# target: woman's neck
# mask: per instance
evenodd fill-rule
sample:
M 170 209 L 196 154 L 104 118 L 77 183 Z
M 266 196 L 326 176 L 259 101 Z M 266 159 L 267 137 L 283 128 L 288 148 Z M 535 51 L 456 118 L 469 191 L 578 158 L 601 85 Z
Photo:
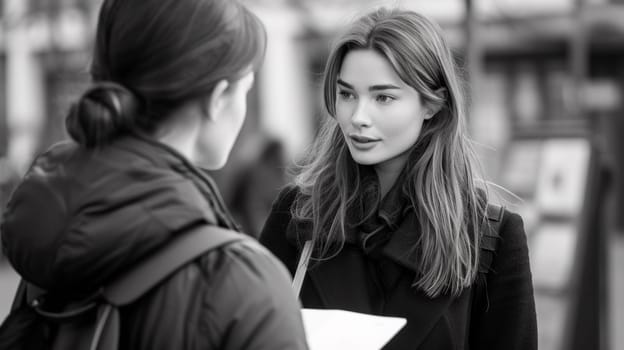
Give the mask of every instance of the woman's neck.
M 409 155 L 408 151 L 396 157 L 375 165 L 374 168 L 377 174 L 378 180 L 379 180 L 381 197 L 382 198 L 386 195 L 395 183 L 397 179 L 401 173 L 407 161 Z
M 174 149 L 191 161 L 194 161 L 196 157 L 196 146 L 199 135 L 201 129 L 200 120 L 194 112 L 183 109 L 179 109 L 175 114 L 170 116 L 159 128 L 155 134 L 156 139 Z
M 400 173 L 401 172 L 388 171 L 384 171 L 384 169 L 380 169 L 376 168 L 377 176 L 379 181 L 381 198 L 385 197 L 385 196 L 394 185 Z

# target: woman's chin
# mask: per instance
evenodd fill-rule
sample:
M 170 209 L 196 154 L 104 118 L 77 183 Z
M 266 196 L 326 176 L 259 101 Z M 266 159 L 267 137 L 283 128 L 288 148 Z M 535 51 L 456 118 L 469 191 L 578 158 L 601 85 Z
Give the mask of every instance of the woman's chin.
M 378 163 L 378 161 L 369 157 L 364 156 L 360 155 L 354 155 L 353 153 L 351 154 L 354 161 L 360 165 L 374 165 Z
M 374 165 L 381 161 L 370 152 L 364 152 L 356 150 L 350 149 L 349 149 L 352 159 L 357 163 L 361 165 Z

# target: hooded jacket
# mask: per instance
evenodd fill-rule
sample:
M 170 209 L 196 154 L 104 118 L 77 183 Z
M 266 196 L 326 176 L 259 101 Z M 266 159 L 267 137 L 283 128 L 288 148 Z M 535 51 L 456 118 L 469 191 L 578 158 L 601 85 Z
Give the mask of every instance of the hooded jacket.
M 3 249 L 15 269 L 25 280 L 58 295 L 77 297 L 89 295 L 138 261 L 166 244 L 174 237 L 198 225 L 216 225 L 231 229 L 237 229 L 208 174 L 191 164 L 176 151 L 156 141 L 131 135 L 101 149 L 89 150 L 69 142 L 56 145 L 38 157 L 14 192 L 6 208 L 1 227 Z M 259 245 L 247 240 L 208 252 L 184 267 L 134 303 L 120 310 L 121 320 L 120 349 L 307 349 L 298 303 L 290 291 L 290 276 L 281 263 Z

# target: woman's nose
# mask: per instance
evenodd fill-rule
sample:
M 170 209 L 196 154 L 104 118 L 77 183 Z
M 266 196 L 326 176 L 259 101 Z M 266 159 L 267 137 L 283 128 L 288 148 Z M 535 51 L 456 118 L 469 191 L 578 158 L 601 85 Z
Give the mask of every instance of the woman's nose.
M 354 126 L 360 127 L 371 126 L 371 120 L 367 106 L 365 101 L 360 101 L 353 112 L 351 119 L 351 121 Z

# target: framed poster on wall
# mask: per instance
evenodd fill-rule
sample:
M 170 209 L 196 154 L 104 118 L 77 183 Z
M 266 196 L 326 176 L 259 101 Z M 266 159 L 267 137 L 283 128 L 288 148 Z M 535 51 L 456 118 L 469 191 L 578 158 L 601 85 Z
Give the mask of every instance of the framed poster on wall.
M 561 138 L 559 139 L 548 139 L 543 142 L 537 178 L 536 199 L 536 204 L 542 215 L 575 218 L 581 210 L 585 187 L 587 182 L 588 168 L 590 156 L 590 145 L 588 140 L 584 138 Z

